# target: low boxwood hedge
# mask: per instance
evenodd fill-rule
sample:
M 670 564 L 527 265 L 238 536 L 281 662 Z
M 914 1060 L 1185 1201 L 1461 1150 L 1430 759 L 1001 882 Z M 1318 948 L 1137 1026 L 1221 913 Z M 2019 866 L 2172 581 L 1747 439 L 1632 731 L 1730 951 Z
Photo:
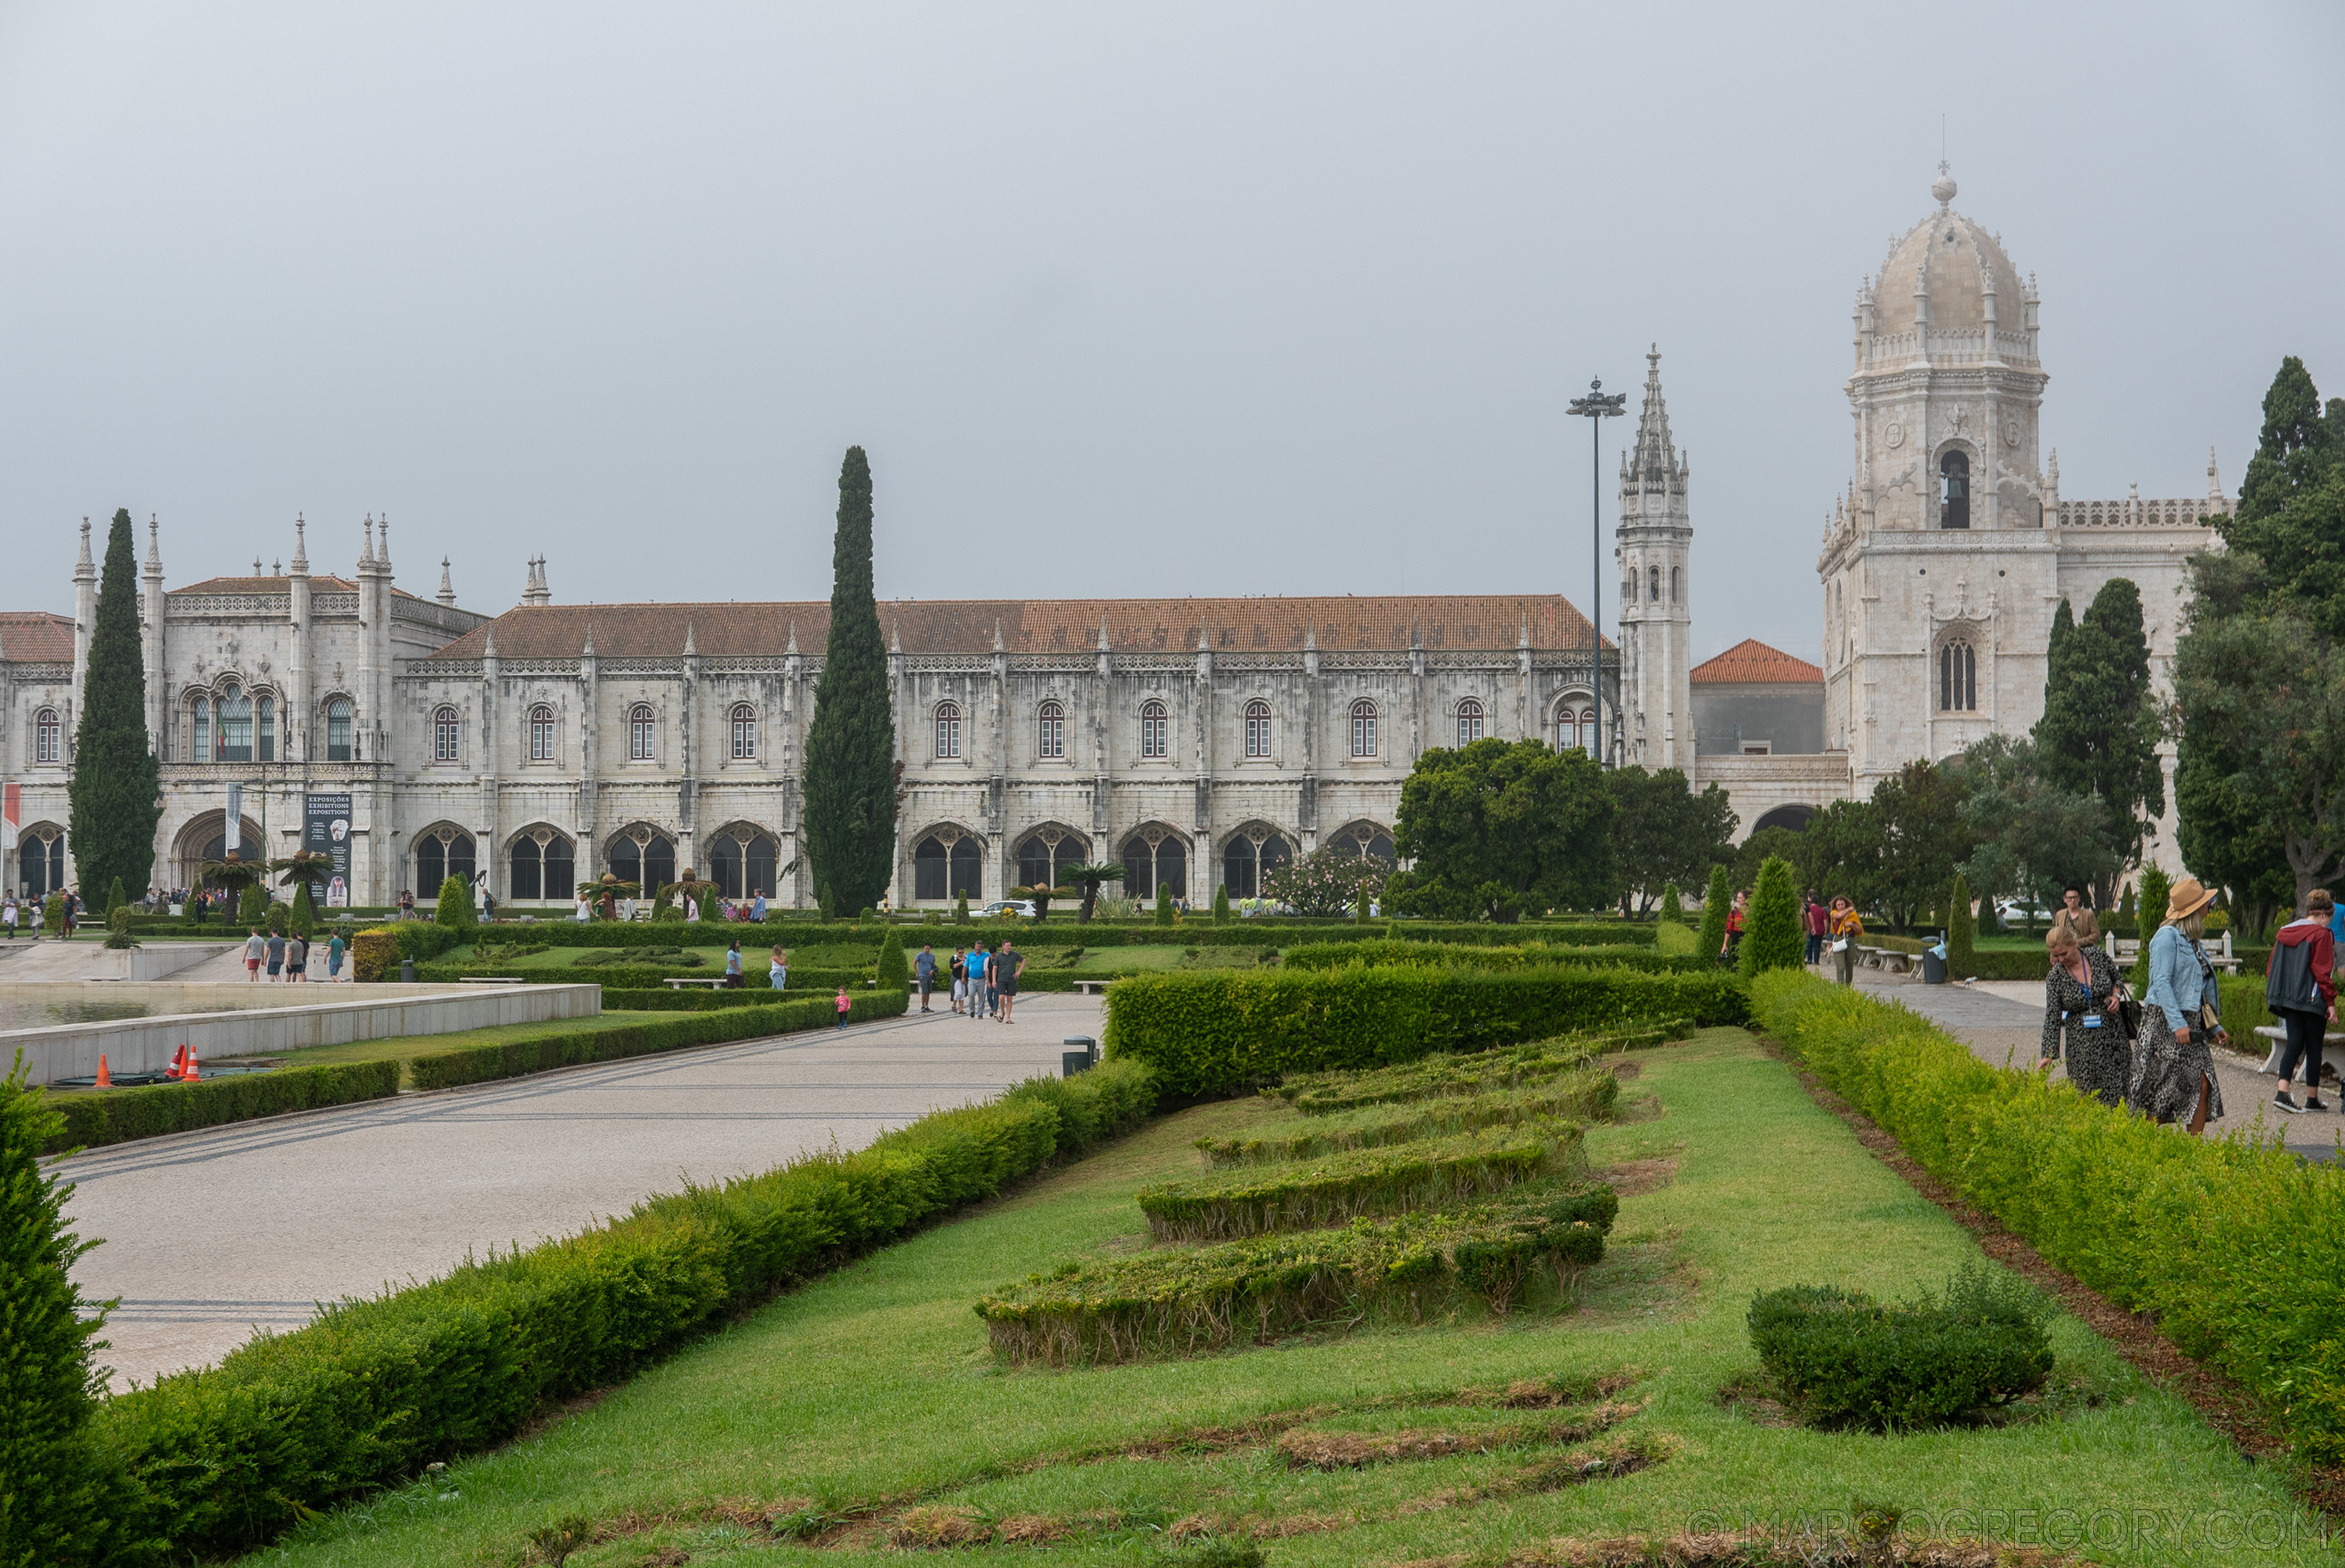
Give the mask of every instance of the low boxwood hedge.
M 1431 1099 L 1399 1105 L 1378 1104 L 1311 1119 L 1298 1127 L 1284 1121 L 1245 1135 L 1201 1138 L 1195 1143 L 1209 1163 L 1218 1167 L 1311 1159 L 1345 1150 L 1373 1148 L 1482 1127 L 1558 1120 L 1576 1123 L 1608 1119 L 1617 1102 L 1619 1081 L 1610 1071 L 1593 1066 L 1526 1088 Z
M 258 1547 L 301 1518 L 417 1472 L 425 1463 L 486 1448 L 509 1438 L 547 1402 L 614 1382 L 732 1313 L 1002 1188 L 1005 1184 L 1135 1124 L 1153 1104 L 1145 1070 L 1110 1063 L 1074 1079 L 1030 1081 L 989 1104 L 933 1113 L 852 1154 L 816 1153 L 763 1173 L 657 1197 L 582 1235 L 465 1265 L 427 1284 L 332 1305 L 306 1328 L 253 1340 L 212 1368 L 174 1374 L 105 1402 L 93 1426 L 96 1441 L 137 1492 L 129 1530 L 170 1562 L 228 1555 Z
M 1295 1072 L 1389 1065 L 1442 1051 L 1468 1051 L 1560 1035 L 1673 1018 L 1704 1025 L 1742 1024 L 1748 1013 L 1740 982 L 1725 974 L 1650 975 L 1617 968 L 1545 968 L 1493 973 L 1402 966 L 1317 972 L 1214 971 L 1133 976 L 1108 989 L 1104 1041 L 1108 1054 L 1146 1061 L 1166 1093 L 1193 1098 L 1240 1093 Z
M 2040 1390 L 2054 1363 L 2046 1326 L 2052 1309 L 2040 1294 L 2014 1276 L 1973 1266 L 1957 1275 L 1945 1293 L 1891 1307 L 1859 1292 L 1831 1287 L 1796 1286 L 1756 1294 L 1746 1318 L 1751 1342 L 1789 1408 L 1811 1425 L 1884 1431 L 1941 1425 L 1981 1413 Z
M 1375 939 L 1350 943 L 1316 943 L 1282 949 L 1280 967 L 1298 969 L 1329 969 L 1397 965 L 1448 965 L 1460 967 L 1504 971 L 1545 966 L 1621 967 L 1658 973 L 1701 973 L 1717 968 L 1714 957 L 1661 954 L 1656 948 L 1628 946 L 1570 946 L 1536 944 L 1501 946 Z
M 2217 1365 L 2262 1399 L 2307 1459 L 2324 1464 L 2345 1459 L 2345 1168 L 2301 1160 L 2275 1142 L 2191 1139 L 2028 1071 L 1990 1067 L 1948 1034 L 1905 1010 L 1797 971 L 1776 971 L 1750 982 L 1756 1013 L 1769 1032 L 1800 1055 L 1825 1082 L 1891 1133 L 1931 1174 L 2032 1244 L 2048 1259 L 2129 1309 L 2150 1312 L 2185 1352 Z
M 519 941 L 561 947 L 724 946 L 738 935 L 746 944 L 864 945 L 875 951 L 887 930 L 897 930 L 909 954 L 924 942 L 944 947 L 1012 935 L 1020 947 L 1212 945 L 1268 946 L 1375 939 L 1502 946 L 1539 941 L 1559 945 L 1652 947 L 1656 937 L 1653 924 L 1616 921 L 1539 921 L 1514 924 L 1241 919 L 1218 926 L 1194 913 L 1179 925 L 1078 923 L 1070 916 L 1041 921 L 870 924 L 792 919 L 753 922 L 537 921 L 497 921 L 477 929 L 483 941 Z M 429 922 L 394 922 L 400 927 Z
M 1476 1098 L 1566 1080 L 1584 1080 L 1596 1055 L 1654 1044 L 1687 1032 L 1680 1025 L 1618 1033 L 1568 1036 L 1506 1049 L 1462 1054 L 1437 1054 L 1396 1066 L 1372 1070 L 1290 1075 L 1267 1093 L 1284 1100 L 1306 1116 L 1325 1117 L 1372 1107 L 1448 1099 Z
M 287 1069 L 203 1080 L 192 1084 L 157 1084 L 51 1099 L 51 1105 L 66 1118 L 64 1129 L 48 1147 L 51 1152 L 76 1147 L 94 1147 L 277 1115 L 392 1096 L 399 1091 L 401 1064 L 396 1059 Z

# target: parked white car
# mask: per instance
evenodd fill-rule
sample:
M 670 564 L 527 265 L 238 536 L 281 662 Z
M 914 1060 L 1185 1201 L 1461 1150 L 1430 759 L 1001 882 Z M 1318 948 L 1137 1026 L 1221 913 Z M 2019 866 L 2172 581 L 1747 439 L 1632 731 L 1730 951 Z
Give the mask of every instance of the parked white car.
M 1025 899 L 998 900 L 988 903 L 976 912 L 978 919 L 994 919 L 1008 911 L 1013 911 L 1023 918 L 1029 919 L 1038 918 L 1035 902 Z

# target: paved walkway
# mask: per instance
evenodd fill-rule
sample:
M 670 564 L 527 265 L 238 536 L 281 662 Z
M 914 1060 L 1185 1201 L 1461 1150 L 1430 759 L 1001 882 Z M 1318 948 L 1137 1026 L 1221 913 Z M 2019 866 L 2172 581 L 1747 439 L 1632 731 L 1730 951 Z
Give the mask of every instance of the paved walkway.
M 1104 1004 L 1094 997 L 1031 995 L 1021 999 L 1012 1025 L 935 1012 L 852 1027 L 701 1048 L 120 1145 L 67 1161 L 73 1223 L 83 1236 L 105 1238 L 74 1269 L 86 1297 L 123 1299 L 107 1331 L 117 1383 L 215 1360 L 258 1327 L 291 1328 L 309 1320 L 313 1303 L 437 1276 L 469 1256 L 572 1233 L 658 1192 L 766 1169 L 833 1143 L 851 1150 L 932 1109 L 980 1100 L 1025 1077 L 1058 1072 L 1064 1036 L 1099 1036 Z
M 2031 1068 L 2038 1059 L 2043 1008 L 2043 987 L 2038 982 L 1978 982 L 1969 985 L 1924 985 L 1914 979 L 1859 971 L 1859 989 L 1902 1004 L 1939 1024 L 1962 1040 L 1985 1061 Z M 2253 1040 L 2254 1056 L 2217 1049 L 2213 1056 L 2227 1115 L 2208 1124 L 2209 1137 L 2243 1127 L 2280 1131 L 2291 1151 L 2320 1161 L 2338 1158 L 2345 1120 L 2338 1112 L 2288 1116 L 2271 1105 L 2275 1082 L 2255 1070 L 2265 1059 L 2267 1042 Z M 2340 1104 L 2339 1086 L 2331 1082 L 2325 1097 L 2332 1107 Z M 2065 1066 L 2053 1069 L 2055 1077 L 2065 1077 Z

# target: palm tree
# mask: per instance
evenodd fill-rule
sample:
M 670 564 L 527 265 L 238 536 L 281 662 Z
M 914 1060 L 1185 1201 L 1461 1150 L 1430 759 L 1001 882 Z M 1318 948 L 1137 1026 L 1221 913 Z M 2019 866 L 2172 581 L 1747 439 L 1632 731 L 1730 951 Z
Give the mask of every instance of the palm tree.
M 1122 882 L 1126 874 L 1122 863 L 1095 863 L 1062 867 L 1060 874 L 1064 883 L 1080 892 L 1081 901 L 1078 917 L 1078 924 L 1088 923 L 1093 915 L 1101 885 L 1105 882 Z

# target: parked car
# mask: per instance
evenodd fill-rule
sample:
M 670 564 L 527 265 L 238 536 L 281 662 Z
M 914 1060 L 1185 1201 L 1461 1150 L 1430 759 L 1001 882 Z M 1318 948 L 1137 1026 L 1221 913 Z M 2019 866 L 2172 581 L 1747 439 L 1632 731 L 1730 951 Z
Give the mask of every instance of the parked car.
M 1035 901 L 1027 899 L 1012 899 L 989 902 L 977 911 L 978 919 L 996 919 L 1006 911 L 1013 911 L 1023 918 L 1029 919 L 1038 918 Z

